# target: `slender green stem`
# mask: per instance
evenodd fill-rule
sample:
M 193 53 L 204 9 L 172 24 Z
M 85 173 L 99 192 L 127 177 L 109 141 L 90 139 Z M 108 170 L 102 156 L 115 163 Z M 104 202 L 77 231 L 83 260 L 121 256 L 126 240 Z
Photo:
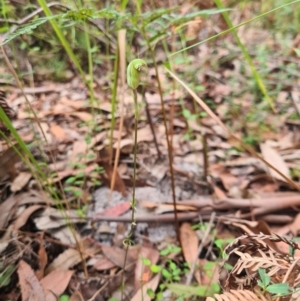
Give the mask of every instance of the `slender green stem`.
M 131 239 L 132 236 L 134 232 L 134 229 L 136 225 L 136 220 L 135 216 L 136 206 L 135 208 L 136 203 L 136 199 L 135 195 L 136 189 L 136 181 L 137 159 L 137 146 L 138 148 L 137 139 L 138 124 L 139 116 L 139 109 L 137 99 L 137 90 L 133 89 L 134 98 L 135 116 L 135 123 L 134 144 L 134 155 L 133 159 L 134 163 L 133 170 L 133 184 L 131 208 L 132 212 L 131 217 L 131 224 L 129 233 L 124 241 L 126 248 L 124 260 L 123 271 L 125 271 L 129 247 L 133 243 Z M 123 300 L 124 286 L 124 272 L 122 275 L 121 288 L 122 286 L 121 296 L 121 300 Z
M 275 109 L 274 104 L 268 93 L 266 88 L 254 64 L 246 48 L 242 42 L 241 41 L 237 33 L 229 16 L 227 11 L 224 11 L 222 14 L 227 24 L 231 29 L 232 27 L 232 33 L 236 40 L 252 72 L 253 76 L 255 79 L 261 91 L 265 98 L 268 102 L 273 111 L 275 112 Z M 218 8 L 222 9 L 224 6 L 220 0 L 214 0 Z
M 51 24 L 56 34 L 66 51 L 69 56 L 73 62 L 83 79 L 85 80 L 85 75 L 75 55 L 66 39 L 62 32 L 57 23 L 54 19 L 50 19 L 49 21 Z M 46 16 L 52 16 L 52 14 L 48 6 L 47 5 L 46 1 L 42 0 L 38 0 L 39 4 L 42 8 L 43 9 Z

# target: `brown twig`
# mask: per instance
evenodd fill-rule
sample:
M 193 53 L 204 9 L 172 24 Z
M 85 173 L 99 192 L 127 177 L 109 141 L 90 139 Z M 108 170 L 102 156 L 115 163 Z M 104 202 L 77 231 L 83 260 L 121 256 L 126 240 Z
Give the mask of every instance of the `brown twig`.
M 162 157 L 162 155 L 159 148 L 156 136 L 155 130 L 153 125 L 152 118 L 150 113 L 149 106 L 147 100 L 145 96 L 145 91 L 143 91 L 143 99 L 146 105 L 146 110 L 147 120 L 150 126 L 151 131 L 153 136 L 153 139 L 157 152 L 158 159 L 161 159 Z

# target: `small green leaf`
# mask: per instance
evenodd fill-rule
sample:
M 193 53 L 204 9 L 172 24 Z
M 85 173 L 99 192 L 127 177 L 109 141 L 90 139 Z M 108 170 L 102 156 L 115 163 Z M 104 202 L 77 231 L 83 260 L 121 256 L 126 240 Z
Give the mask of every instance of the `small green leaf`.
M 170 254 L 170 250 L 166 248 L 166 249 L 161 250 L 160 253 L 161 256 L 166 256 Z
M 76 179 L 76 177 L 71 177 L 66 180 L 66 184 L 72 184 Z
M 14 266 L 13 264 L 9 266 L 2 272 L 0 272 L 0 287 L 4 287 L 10 284 L 11 280 L 11 277 L 10 277 L 13 272 L 15 268 L 15 264 Z
M 170 269 L 173 271 L 175 271 L 177 268 L 176 264 L 172 261 L 170 261 L 169 264 Z
M 163 300 L 163 293 L 161 292 L 159 292 L 156 294 L 156 298 L 158 301 Z
M 264 288 L 268 286 L 270 282 L 270 276 L 266 273 L 265 269 L 259 268 L 258 271 L 263 286 L 262 287 Z
M 172 275 L 171 274 L 168 270 L 164 269 L 162 271 L 162 275 L 167 279 L 169 280 L 172 279 Z
M 150 270 L 154 273 L 159 273 L 162 269 L 162 267 L 157 265 L 151 265 Z
M 69 301 L 70 297 L 69 295 L 64 294 L 59 297 L 59 301 Z
M 155 297 L 155 292 L 150 288 L 148 288 L 147 291 L 147 295 L 152 299 L 156 298 Z
M 297 56 L 299 56 L 300 58 L 300 49 L 294 48 L 295 53 L 296 51 Z
M 151 261 L 147 258 L 141 258 L 141 260 L 143 264 L 143 265 L 148 266 L 152 265 L 151 264 Z
M 182 115 L 187 119 L 189 119 L 191 115 L 191 113 L 188 109 L 184 109 L 182 112 Z
M 291 288 L 290 288 L 288 283 L 276 283 L 278 284 L 273 284 L 268 286 L 266 290 L 270 293 L 272 294 L 281 295 L 287 295 L 291 293 Z
M 176 246 L 174 247 L 172 247 L 171 251 L 172 249 L 171 253 L 177 253 L 181 252 L 181 248 Z

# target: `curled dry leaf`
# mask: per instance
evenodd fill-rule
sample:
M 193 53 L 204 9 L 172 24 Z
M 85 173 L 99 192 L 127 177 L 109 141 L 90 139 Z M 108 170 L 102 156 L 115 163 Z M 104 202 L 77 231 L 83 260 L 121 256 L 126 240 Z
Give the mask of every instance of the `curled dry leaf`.
M 117 266 L 121 268 L 125 267 L 124 266 L 124 263 L 126 251 L 123 249 L 114 247 L 106 246 L 103 245 L 102 247 L 102 251 L 105 256 Z M 127 255 L 126 261 L 126 265 L 125 269 L 126 271 L 130 270 L 134 267 L 133 264 L 135 260 L 135 257 L 134 257 L 132 252 L 129 252 L 134 249 L 130 249 Z
M 45 296 L 44 291 L 33 270 L 32 269 L 25 261 L 21 260 L 19 263 L 18 273 L 20 286 L 21 287 L 22 301 L 45 301 L 47 300 Z
M 38 253 L 39 263 L 39 268 L 36 272 L 36 275 L 39 280 L 43 278 L 44 276 L 44 270 L 48 262 L 48 258 L 44 245 L 44 237 L 43 232 L 40 237 L 40 245 Z
M 13 181 L 10 188 L 12 192 L 16 192 L 22 190 L 29 181 L 32 176 L 31 173 L 25 172 L 20 172 L 16 178 Z
M 86 122 L 92 120 L 93 120 L 93 116 L 89 113 L 85 112 L 74 112 L 70 113 L 70 115 L 78 117 L 78 118 L 84 122 Z
M 155 249 L 143 246 L 142 245 L 139 251 L 139 254 L 135 269 L 135 275 L 134 286 L 136 291 L 142 285 L 143 285 L 147 282 L 152 278 L 152 273 L 150 269 L 150 266 L 146 265 L 144 265 L 142 259 L 144 258 L 148 258 L 146 259 L 150 260 L 151 264 L 157 264 L 157 263 L 159 259 L 159 252 Z
M 290 172 L 289 174 L 289 169 L 286 163 L 277 151 L 266 143 L 261 143 L 260 146 L 263 158 L 269 163 L 271 164 L 284 175 L 288 178 L 291 179 Z M 285 181 L 279 174 L 272 169 L 269 169 L 270 175 L 279 180 Z
M 0 182 L 10 177 L 10 178 L 14 178 L 16 176 L 17 172 L 15 168 L 15 164 L 22 161 L 20 157 L 16 151 L 15 148 L 20 152 L 22 153 L 22 151 L 19 145 L 17 144 L 12 147 L 8 148 L 0 157 Z
M 116 267 L 116 264 L 107 258 L 105 257 L 103 258 L 101 258 L 96 261 L 93 267 L 94 269 L 99 271 L 103 271 Z
M 134 141 L 133 140 L 129 138 L 125 138 L 120 141 L 120 143 L 116 142 L 113 146 L 115 149 L 120 148 L 121 152 L 125 154 L 129 154 L 133 152 Z
M 47 268 L 44 274 L 48 274 L 53 271 L 60 270 L 67 270 L 72 267 L 81 262 L 82 258 L 86 258 L 100 251 L 100 247 L 90 242 L 89 239 L 84 239 L 83 241 L 79 242 L 81 247 L 81 253 L 76 249 L 67 249 L 56 258 L 54 260 Z
M 160 274 L 157 274 L 156 276 L 152 278 L 149 282 L 143 285 L 136 293 L 132 298 L 131 301 L 139 301 L 143 300 L 144 301 L 151 301 L 151 297 L 147 294 L 147 290 L 150 289 L 155 292 L 159 283 L 160 279 Z
M 198 251 L 199 239 L 197 235 L 189 223 L 183 223 L 181 227 L 180 228 L 180 236 L 182 247 L 182 251 L 185 259 L 189 266 L 190 267 L 192 266 L 194 261 L 198 259 Z
M 63 141 L 65 139 L 66 135 L 64 129 L 60 126 L 54 123 L 53 122 L 50 126 L 50 130 L 51 132 L 55 137 L 58 141 Z
M 27 193 L 22 193 L 17 195 L 13 195 L 10 197 L 0 205 L 0 228 L 6 228 L 7 225 L 10 220 L 14 216 L 16 208 L 19 206 L 30 204 L 52 204 L 53 201 L 42 195 L 36 192 L 29 192 L 31 193 L 25 192 Z
M 43 287 L 46 297 L 46 301 L 56 301 L 58 297 L 62 294 L 63 294 L 67 287 L 74 272 L 75 271 L 65 270 L 55 270 L 57 271 L 53 271 L 45 277 L 40 281 L 42 287 Z
M 185 260 L 191 269 L 195 261 L 198 261 L 198 253 L 199 239 L 196 233 L 191 227 L 192 226 L 188 223 L 183 223 L 181 227 L 180 228 L 180 238 L 181 242 L 182 250 Z M 198 270 L 195 271 L 195 276 L 198 282 L 199 284 L 201 280 L 200 278 L 200 274 Z
M 14 231 L 19 229 L 25 225 L 32 214 L 36 211 L 45 207 L 41 205 L 34 205 L 27 208 L 23 211 L 21 213 L 16 219 L 13 224 Z
M 47 230 L 51 229 L 58 228 L 67 224 L 68 219 L 74 219 L 74 221 L 72 222 L 80 221 L 79 217 L 75 210 L 66 210 L 63 212 L 54 208 L 49 207 L 39 214 L 39 216 L 34 218 L 34 220 L 36 227 L 40 230 Z

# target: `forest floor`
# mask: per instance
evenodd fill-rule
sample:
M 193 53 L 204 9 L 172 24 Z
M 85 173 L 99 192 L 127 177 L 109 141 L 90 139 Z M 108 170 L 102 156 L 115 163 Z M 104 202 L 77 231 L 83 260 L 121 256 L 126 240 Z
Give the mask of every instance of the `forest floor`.
M 11 138 L 1 140 L 0 173 L 1 196 L 0 211 L 0 300 L 126 300 L 202 300 L 224 290 L 242 300 L 264 300 L 276 296 L 282 300 L 298 300 L 299 248 L 292 238 L 296 238 L 300 230 L 300 135 L 300 85 L 299 34 L 273 34 L 266 26 L 253 22 L 237 29 L 238 36 L 252 59 L 250 67 L 233 35 L 229 34 L 169 57 L 162 46 L 156 47 L 156 65 L 146 59 L 148 67 L 140 73 L 144 89 L 138 89 L 139 118 L 137 132 L 137 155 L 135 160 L 135 110 L 132 90 L 118 83 L 116 108 L 112 108 L 111 63 L 95 64 L 92 96 L 81 76 L 67 62 L 62 69 L 58 61 L 50 56 L 44 66 L 37 62 L 42 58 L 31 53 L 20 52 L 18 56 L 23 59 L 22 70 L 25 87 L 20 90 L 3 59 L 0 69 L 8 106 L 15 112 L 12 121 L 13 126 L 30 151 L 36 163 L 32 168 L 17 154 L 23 152 Z M 199 37 L 208 32 L 221 32 L 222 22 L 215 24 L 205 21 L 197 31 Z M 239 23 L 255 16 L 255 12 L 243 11 L 232 13 Z M 172 63 L 174 76 L 165 69 L 168 60 Z M 13 52 L 8 43 L 4 48 L 10 60 Z M 133 206 L 136 226 L 131 234 Z M 159 91 L 163 92 L 164 117 Z M 131 197 L 135 185 L 135 202 Z M 253 75 L 254 68 L 260 77 Z

